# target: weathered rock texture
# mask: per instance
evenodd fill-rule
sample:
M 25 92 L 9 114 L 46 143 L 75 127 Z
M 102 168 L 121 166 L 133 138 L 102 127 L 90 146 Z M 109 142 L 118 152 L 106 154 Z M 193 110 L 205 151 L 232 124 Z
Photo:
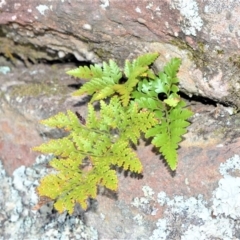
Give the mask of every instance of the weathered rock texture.
M 62 136 L 60 131 L 50 131 L 39 124 L 39 120 L 43 119 L 55 114 L 60 111 L 64 111 L 67 109 L 78 111 L 80 99 L 71 97 L 74 88 L 68 87 L 77 83 L 64 73 L 75 65 L 52 65 L 52 66 L 40 64 L 33 65 L 28 68 L 22 66 L 17 62 L 18 67 L 14 67 L 7 63 L 4 59 L 0 58 L 0 66 L 4 66 L 11 71 L 6 74 L 0 73 L 0 158 L 3 162 L 6 169 L 9 174 L 22 165 L 27 166 L 31 165 L 35 160 L 38 153 L 32 151 L 31 148 L 41 143 L 46 137 L 55 138 Z M 83 110 L 87 107 L 83 105 L 81 114 L 85 115 Z
M 174 56 L 182 57 L 183 63 L 180 74 L 182 91 L 190 95 L 201 95 L 228 104 L 240 105 L 239 91 L 240 87 L 239 76 L 240 60 L 239 43 L 240 29 L 240 1 L 205 0 L 207 1 L 194 0 L 190 1 L 186 0 L 141 1 L 133 0 L 95 0 L 87 1 L 57 0 L 53 1 L 41 0 L 27 0 L 23 1 L 11 0 L 1 0 L 0 5 L 1 42 L 0 51 L 13 61 L 16 55 L 23 59 L 27 65 L 28 61 L 35 62 L 39 59 L 51 60 L 73 56 L 80 61 L 86 61 L 97 62 L 111 58 L 116 59 L 120 62 L 142 52 L 157 51 L 162 54 L 157 64 L 158 69 L 162 67 L 163 62 Z
M 0 58 L 0 67 L 5 66 L 5 75 L 0 72 L 0 157 L 9 175 L 19 166 L 32 164 L 37 156 L 30 149 L 42 142 L 44 138 L 58 138 L 62 133 L 39 126 L 38 120 L 49 117 L 57 112 L 69 109 L 81 112 L 82 116 L 86 116 L 86 99 L 70 97 L 76 82 L 64 73 L 75 66 L 63 64 L 42 64 L 43 60 L 51 61 L 61 59 L 65 61 L 74 57 L 80 61 L 100 62 L 112 58 L 121 63 L 127 58 L 131 58 L 143 52 L 158 51 L 161 55 L 156 64 L 156 68 L 161 69 L 164 63 L 174 56 L 181 57 L 183 62 L 179 75 L 181 82 L 181 90 L 190 95 L 201 95 L 228 104 L 240 107 L 239 82 L 240 55 L 239 50 L 240 22 L 240 1 L 202 1 L 175 0 L 169 1 L 94 0 L 89 1 L 57 0 L 53 1 L 41 0 L 0 0 L 0 52 L 10 59 L 12 64 Z M 220 106 L 204 105 L 190 100 L 189 104 L 195 114 L 191 124 L 179 151 L 179 164 L 176 174 L 172 176 L 161 157 L 153 152 L 152 147 L 141 144 L 136 151 L 144 166 L 143 179 L 136 179 L 119 174 L 119 192 L 115 199 L 98 195 L 99 204 L 96 211 L 88 216 L 88 222 L 99 230 L 100 239 L 128 238 L 133 229 L 146 239 L 152 230 L 149 223 L 161 217 L 163 213 L 161 209 L 152 215 L 155 210 L 154 201 L 148 209 L 136 209 L 132 204 L 134 198 L 142 196 L 142 186 L 150 186 L 155 192 L 164 191 L 170 196 L 177 194 L 187 196 L 196 196 L 201 193 L 208 201 L 220 177 L 218 170 L 219 164 L 235 154 L 239 154 L 240 138 L 240 114 L 231 116 L 233 109 Z M 137 228 L 139 213 L 146 224 Z M 26 66 L 21 65 L 19 58 L 24 61 Z
M 230 115 L 232 108 L 227 108 L 220 105 L 216 107 L 192 101 L 188 103 L 195 114 L 191 119 L 191 124 L 179 150 L 179 164 L 175 175 L 171 174 L 162 157 L 154 152 L 151 145 L 146 146 L 142 141 L 137 149 L 137 153 L 143 165 L 143 178 L 139 179 L 124 175 L 124 173 L 119 174 L 119 190 L 116 195 L 106 191 L 97 196 L 96 206 L 84 214 L 87 224 L 97 229 L 100 239 L 138 239 L 148 239 L 152 232 L 156 228 L 155 223 L 158 219 L 164 217 L 165 207 L 160 207 L 156 201 L 158 192 L 163 191 L 171 198 L 176 194 L 187 198 L 201 194 L 207 202 L 211 199 L 212 191 L 216 188 L 221 177 L 218 170 L 220 164 L 235 154 L 239 154 L 240 138 L 240 114 Z M 70 97 L 74 89 L 75 80 L 66 75 L 65 71 L 75 66 L 71 64 L 56 64 L 52 65 L 36 64 L 26 67 L 16 63 L 17 67 L 13 67 L 7 62 L 0 58 L 0 66 L 9 65 L 10 72 L 5 75 L 0 73 L 0 152 L 1 158 L 7 171 L 10 175 L 13 170 L 22 165 L 31 165 L 35 160 L 35 155 L 29 149 L 43 141 L 40 136 L 47 138 L 58 138 L 61 133 L 45 128 L 38 124 L 38 120 L 52 115 L 59 111 L 70 109 L 77 111 L 86 117 L 86 102 L 84 98 Z M 150 186 L 156 195 L 146 203 L 146 197 L 139 206 L 133 205 L 135 199 L 144 197 L 142 187 Z M 178 222 L 182 227 L 182 219 L 175 218 L 173 229 L 178 228 Z M 47 223 L 41 222 L 41 226 L 45 225 L 44 229 L 52 228 Z M 20 184 L 17 177 L 15 182 Z M 175 237 L 167 239 L 179 239 Z M 25 184 L 29 183 L 23 179 Z M 79 230 L 74 229 L 74 233 Z M 45 213 L 40 212 L 41 216 Z M 68 221 L 64 218 L 64 222 Z

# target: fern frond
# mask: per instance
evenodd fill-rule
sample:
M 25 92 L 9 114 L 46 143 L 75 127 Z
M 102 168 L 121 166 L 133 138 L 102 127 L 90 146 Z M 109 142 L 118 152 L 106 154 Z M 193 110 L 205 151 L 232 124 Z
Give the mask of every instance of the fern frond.
M 90 182 L 86 181 L 84 177 L 82 172 L 79 167 L 81 163 L 77 164 L 71 164 L 68 159 L 64 161 L 55 159 L 53 164 L 52 162 L 51 164 L 61 171 L 57 172 L 58 173 L 48 175 L 41 180 L 38 189 L 40 195 L 49 197 L 56 200 L 54 205 L 56 209 L 60 212 L 67 211 L 72 214 L 74 207 L 75 203 L 78 202 L 80 203 L 82 207 L 86 209 L 87 205 L 86 201 L 90 197 L 96 197 L 97 190 L 95 186 Z M 89 186 L 92 190 L 88 189 Z M 94 191 L 92 191 L 93 186 Z
M 152 73 L 149 69 L 149 65 L 151 65 L 156 59 L 159 55 L 158 53 L 149 53 L 139 57 L 131 63 L 130 61 L 126 60 L 125 62 L 124 73 L 125 75 L 128 79 L 124 84 L 120 85 L 116 85 L 113 87 L 116 92 L 119 93 L 122 100 L 123 105 L 126 107 L 130 100 L 130 97 L 134 89 L 137 85 L 142 77 L 149 75 L 153 77 Z
M 123 106 L 127 106 L 130 100 L 130 97 L 131 91 L 129 91 L 128 86 L 125 84 L 117 84 L 113 86 L 113 88 L 120 96 L 120 98 L 122 102 Z
M 142 111 L 144 110 L 139 111 L 138 105 L 135 103 L 131 103 L 127 111 L 127 115 L 126 115 L 128 122 L 128 126 L 125 132 L 123 127 L 122 131 L 120 126 L 121 136 L 122 138 L 129 139 L 133 142 L 131 143 L 137 144 L 138 139 L 140 138 L 140 134 L 142 133 L 146 133 L 147 130 L 157 124 L 157 121 L 154 113 L 146 110 Z M 131 129 L 130 131 L 128 130 Z
M 129 142 L 137 143 L 139 137 L 141 132 L 145 132 L 156 123 L 155 115 L 147 111 L 139 111 L 136 103 L 132 103 L 126 107 L 123 106 L 120 99 L 114 96 L 107 105 L 104 101 L 100 101 L 100 110 L 98 114 L 91 103 L 88 106 L 88 116 L 86 120 L 86 124 L 82 125 L 76 121 L 75 115 L 70 111 L 66 114 L 62 113 L 44 122 L 52 125 L 65 128 L 71 126 L 73 129 L 68 136 L 57 140 L 52 140 L 33 149 L 46 153 L 52 153 L 60 159 L 53 159 L 50 164 L 57 172 L 48 176 L 42 180 L 38 190 L 40 195 L 46 196 L 56 200 L 55 205 L 56 209 L 61 212 L 66 210 L 70 213 L 72 213 L 74 205 L 77 201 L 83 208 L 87 208 L 87 199 L 96 197 L 98 184 L 104 186 L 112 190 L 117 190 L 118 183 L 116 172 L 111 168 L 114 166 L 123 167 L 123 169 L 138 173 L 142 173 L 142 166 L 136 154 L 131 148 Z M 85 158 L 91 166 L 90 170 L 85 171 L 84 162 Z M 55 187 L 53 193 L 50 184 Z M 76 124 L 82 127 L 75 127 Z M 116 130 L 116 134 L 112 133 Z
M 186 120 L 190 117 L 191 117 L 193 113 L 189 110 L 185 108 L 183 108 L 185 105 L 185 103 L 181 100 L 179 105 L 170 112 L 169 117 L 172 120 L 180 120 L 178 119 Z
M 122 74 L 120 69 L 116 63 L 112 60 L 109 60 L 109 64 L 103 63 L 103 71 L 104 75 L 102 76 L 107 77 L 111 77 L 113 79 L 114 83 L 118 83 L 119 79 L 123 78 L 122 77 Z
M 181 136 L 186 133 L 186 128 L 189 124 L 186 120 L 192 116 L 192 112 L 184 108 L 185 104 L 177 93 L 179 89 L 177 85 L 178 81 L 177 74 L 181 61 L 179 58 L 174 58 L 165 66 L 163 72 L 159 72 L 158 77 L 150 80 L 146 79 L 139 83 L 137 91 L 134 91 L 132 95 L 138 104 L 139 108 L 146 109 L 155 113 L 155 116 L 158 120 L 158 124 L 155 124 L 152 128 L 148 129 L 145 136 L 148 138 L 153 136 L 152 142 L 159 150 L 165 158 L 169 166 L 173 170 L 175 170 L 177 165 L 177 150 L 179 142 L 182 140 Z M 158 93 L 164 93 L 167 99 L 161 100 L 158 97 Z
M 116 171 L 108 168 L 107 169 L 103 169 L 105 170 L 101 173 L 101 176 L 105 176 L 101 178 L 100 185 L 104 186 L 109 189 L 113 191 L 116 191 L 118 187 L 118 181 Z M 101 169 L 102 172 L 102 168 L 98 168 Z
M 118 186 L 116 171 L 110 169 L 110 167 L 107 161 L 96 160 L 96 165 L 88 171 L 80 170 L 81 162 L 72 161 L 69 159 L 62 161 L 63 160 L 54 159 L 50 164 L 59 172 L 47 176 L 42 179 L 38 188 L 38 191 L 40 195 L 49 197 L 56 200 L 54 205 L 56 209 L 60 212 L 67 211 L 72 214 L 74 206 L 77 201 L 85 210 L 87 207 L 87 198 L 96 198 L 98 185 L 102 185 L 112 190 L 116 190 Z
M 80 70 L 76 69 L 72 72 L 66 72 L 69 74 L 71 73 L 71 75 L 75 74 L 75 76 L 83 76 L 91 81 L 84 84 L 80 89 L 73 93 L 74 96 L 79 96 L 84 94 L 93 95 L 92 99 L 91 100 L 92 102 L 98 100 L 103 99 L 107 97 L 112 95 L 114 92 L 112 86 L 118 83 L 122 76 L 120 69 L 114 61 L 110 60 L 109 59 L 109 63 L 104 62 L 102 68 L 97 65 L 93 65 L 89 68 L 84 67 L 86 68 L 81 67 L 78 69 Z
M 95 95 L 95 99 L 97 95 L 97 94 L 105 88 L 108 88 L 114 85 L 115 84 L 112 78 L 108 77 L 103 77 L 103 76 L 100 78 L 94 78 L 90 81 L 86 83 L 78 90 L 73 93 L 73 96 L 79 96 L 85 94 L 91 95 Z
M 71 70 L 70 70 L 66 72 L 68 75 L 76 77 L 84 80 L 88 80 L 94 78 L 101 78 L 103 76 L 103 72 L 101 67 L 100 66 L 96 64 L 97 65 L 90 65 L 90 67 L 85 66 L 81 66 L 78 68 Z
M 166 109 L 167 112 L 166 115 L 161 117 L 160 120 L 159 125 L 155 125 L 153 128 L 149 129 L 146 133 L 146 138 L 153 137 L 152 143 L 158 148 L 165 158 L 169 166 L 172 170 L 176 170 L 178 160 L 177 157 L 177 150 L 179 142 L 182 140 L 182 136 L 187 132 L 186 127 L 190 125 L 186 120 L 194 114 L 189 110 L 181 107 L 181 103 L 180 105 L 174 108 Z
M 147 53 L 142 55 L 138 57 L 137 58 L 137 59 L 133 61 L 133 65 L 136 66 L 148 66 L 150 65 L 159 57 L 159 53 Z
M 176 79 L 177 74 L 179 70 L 179 68 L 181 64 L 181 59 L 177 58 L 173 58 L 169 61 L 171 62 L 168 62 L 164 68 L 164 72 L 171 78 L 171 82 L 174 83 L 178 83 L 178 79 Z
M 141 133 L 145 133 L 146 131 L 157 123 L 155 116 L 155 114 L 149 111 L 140 111 L 137 104 L 133 102 L 126 107 L 122 106 L 121 102 L 118 97 L 113 97 L 108 105 L 102 101 L 100 103 L 101 108 L 100 113 L 102 117 L 102 121 L 104 122 L 104 125 L 108 125 L 111 130 L 115 129 L 118 131 L 121 138 L 122 139 L 127 142 L 130 140 L 135 144 L 139 138 Z

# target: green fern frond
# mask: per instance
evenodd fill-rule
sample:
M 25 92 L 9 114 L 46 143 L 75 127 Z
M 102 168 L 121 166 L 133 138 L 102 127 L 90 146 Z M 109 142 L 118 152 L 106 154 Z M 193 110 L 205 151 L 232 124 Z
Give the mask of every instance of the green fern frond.
M 181 60 L 178 58 L 172 58 L 168 64 L 164 67 L 164 72 L 168 75 L 171 80 L 171 83 L 178 83 L 178 79 L 176 77 L 179 70 L 179 68 L 181 64 Z
M 146 110 L 144 111 L 139 111 L 138 105 L 135 103 L 131 103 L 127 111 L 127 118 L 128 122 L 127 123 L 128 126 L 127 131 L 123 128 L 122 130 L 120 125 L 120 130 L 122 134 L 121 137 L 125 139 L 129 139 L 135 144 L 137 144 L 137 142 L 140 137 L 141 133 L 146 133 L 147 130 L 157 124 L 157 121 L 154 113 Z M 130 131 L 128 130 L 131 129 Z
M 76 151 L 76 149 L 72 141 L 66 137 L 65 138 L 59 139 L 50 140 L 49 142 L 41 144 L 42 145 L 33 148 L 34 151 L 38 151 L 47 154 L 53 154 L 56 156 L 67 157 L 72 153 Z
M 103 173 L 101 174 L 104 175 L 104 178 L 101 178 L 100 185 L 104 186 L 109 189 L 113 191 L 117 191 L 116 190 L 118 187 L 118 181 L 116 173 L 116 171 L 108 168 L 109 169 L 105 169 Z
M 127 106 L 129 104 L 130 98 L 130 92 L 127 85 L 125 84 L 117 84 L 113 86 L 113 88 L 120 96 L 120 98 L 122 102 L 123 106 Z
M 88 115 L 86 121 L 86 126 L 88 127 L 92 127 L 96 126 L 94 127 L 98 126 L 98 119 L 96 111 L 95 111 L 93 106 L 92 104 L 88 104 Z
M 174 58 L 165 66 L 163 72 L 159 72 L 158 77 L 152 80 L 144 79 L 138 86 L 137 91 L 134 91 L 132 95 L 135 99 L 138 104 L 139 108 L 146 109 L 155 113 L 155 117 L 158 119 L 158 123 L 151 128 L 147 130 L 146 135 L 147 138 L 152 137 L 152 142 L 159 150 L 165 158 L 169 166 L 172 170 L 176 169 L 178 160 L 177 157 L 177 150 L 179 142 L 182 140 L 182 135 L 186 133 L 186 128 L 189 124 L 187 121 L 188 118 L 192 116 L 192 112 L 184 108 L 185 104 L 177 93 L 179 91 L 177 84 L 179 81 L 177 77 L 177 73 L 181 62 L 179 58 Z M 166 95 L 166 99 L 162 100 L 158 99 L 158 93 L 163 93 Z
M 180 63 L 181 65 L 181 60 L 178 58 L 174 58 L 168 63 L 167 63 L 165 67 L 163 72 L 159 72 L 158 76 L 152 84 L 152 89 L 156 89 L 154 90 L 158 93 L 164 93 L 168 95 L 168 96 L 172 93 L 176 94 L 179 90 L 179 89 L 176 84 L 178 84 L 179 80 L 177 77 L 177 73 L 179 69 Z
M 104 125 L 108 125 L 111 130 L 116 129 L 119 134 L 121 138 L 128 142 L 129 140 L 136 144 L 139 138 L 141 133 L 145 133 L 146 131 L 157 123 L 155 116 L 155 114 L 149 111 L 139 111 L 138 105 L 133 102 L 126 107 L 122 106 L 120 99 L 117 97 L 113 97 L 108 105 L 102 101 L 100 103 L 101 108 L 100 113 L 102 117 L 102 121 L 104 122 Z
M 54 159 L 50 162 L 51 166 L 55 168 L 58 172 L 48 175 L 42 179 L 38 188 L 38 193 L 43 196 L 46 196 L 56 201 L 54 205 L 56 209 L 60 212 L 67 211 L 72 214 L 74 206 L 77 201 L 85 210 L 87 207 L 87 202 L 88 198 L 96 198 L 98 185 L 102 185 L 112 190 L 116 190 L 118 186 L 116 171 L 110 169 L 109 163 L 106 161 L 102 161 L 96 157 L 93 161 L 95 165 L 89 170 L 81 169 L 82 164 L 82 160 L 75 160 L 67 159 L 63 160 L 59 159 Z
M 122 78 L 122 74 L 120 69 L 116 63 L 112 60 L 109 60 L 109 64 L 103 63 L 103 71 L 104 77 L 109 77 L 113 79 L 114 83 L 118 83 L 120 78 Z
M 91 100 L 92 102 L 98 100 L 100 100 L 112 95 L 114 92 L 112 86 L 118 83 L 122 76 L 120 69 L 114 61 L 110 60 L 109 59 L 109 63 L 104 62 L 102 68 L 97 65 L 91 65 L 90 68 L 83 67 L 73 70 L 73 72 L 69 71 L 67 72 L 68 74 L 84 78 L 90 80 L 90 81 L 84 84 L 80 89 L 73 93 L 74 96 L 79 96 L 84 94 L 93 95 Z
M 150 64 L 151 65 L 158 57 L 160 55 L 157 53 L 148 53 L 141 56 L 140 56 L 131 63 L 130 61 L 126 60 L 124 69 L 124 73 L 127 78 L 134 78 L 141 75 L 144 71 L 144 67 L 147 70 Z M 147 66 L 147 69 L 146 68 Z
M 40 195 L 46 196 L 56 200 L 54 205 L 56 209 L 60 212 L 67 211 L 72 214 L 74 206 L 77 201 L 85 210 L 87 207 L 87 202 L 86 202 L 89 197 L 96 197 L 97 192 L 96 181 L 94 183 L 94 179 L 90 182 L 88 178 L 85 177 L 80 169 L 80 165 L 74 164 L 70 164 L 67 159 L 63 161 L 55 159 L 55 163 L 53 166 L 59 165 L 57 168 L 62 170 L 56 173 L 48 175 L 42 179 L 38 188 L 38 191 Z
M 117 93 L 118 93 L 122 102 L 123 106 L 127 106 L 129 104 L 131 97 L 132 92 L 133 90 L 136 86 L 140 80 L 139 76 L 138 74 L 146 72 L 147 68 L 145 68 L 141 67 L 141 68 L 137 70 L 140 70 L 140 72 L 137 72 L 133 73 L 137 75 L 135 75 L 128 79 L 128 81 L 123 84 L 116 84 L 111 88 Z
M 137 59 L 133 61 L 133 65 L 136 66 L 148 66 L 155 62 L 155 60 L 159 57 L 159 53 L 147 53 L 142 55 L 138 57 L 137 58 Z
M 90 67 L 85 66 L 81 66 L 78 68 L 71 70 L 67 71 L 66 73 L 71 76 L 72 76 L 85 80 L 89 80 L 93 78 L 101 78 L 103 76 L 103 72 L 101 67 L 98 65 L 90 65 Z
M 131 63 L 130 61 L 126 60 L 125 62 L 124 73 L 125 75 L 128 79 L 124 84 L 120 85 L 119 84 L 114 86 L 113 87 L 116 92 L 120 94 L 120 97 L 124 106 L 127 106 L 130 100 L 132 92 L 139 82 L 142 77 L 149 75 L 153 77 L 152 73 L 149 69 L 149 65 L 151 65 L 156 59 L 159 55 L 158 53 L 149 53 L 139 57 Z
M 97 188 L 99 184 L 113 190 L 117 190 L 118 183 L 116 172 L 111 168 L 114 166 L 122 167 L 123 169 L 138 173 L 142 173 L 142 166 L 136 154 L 131 148 L 130 141 L 136 143 L 142 131 L 144 133 L 157 122 L 153 113 L 146 111 L 139 111 L 137 104 L 133 102 L 127 107 L 123 106 L 120 99 L 114 96 L 107 105 L 105 101 L 100 101 L 100 110 L 97 114 L 92 104 L 88 104 L 88 115 L 85 126 L 76 121 L 75 114 L 68 110 L 67 114 L 61 113 L 43 122 L 45 123 L 64 128 L 71 126 L 73 130 L 66 137 L 56 140 L 52 140 L 33 149 L 46 153 L 52 153 L 60 159 L 53 159 L 50 164 L 57 172 L 48 176 L 42 180 L 38 190 L 40 195 L 46 196 L 56 200 L 54 207 L 61 212 L 66 210 L 72 213 L 74 205 L 77 201 L 83 208 L 87 208 L 87 198 L 96 198 Z M 84 158 L 92 168 L 86 171 L 84 165 Z M 52 193 L 50 185 L 52 183 L 55 189 Z M 116 134 L 111 133 L 116 132 Z
M 162 113 L 159 117 L 159 124 L 150 129 L 146 133 L 146 138 L 153 137 L 152 143 L 158 148 L 165 158 L 169 166 L 172 170 L 176 170 L 178 160 L 177 157 L 177 153 L 178 145 L 182 139 L 182 136 L 187 132 L 186 128 L 191 124 L 186 120 L 194 114 L 189 110 L 181 107 L 181 105 L 185 106 L 181 102 L 179 105 L 171 108 L 166 107 L 164 116 Z

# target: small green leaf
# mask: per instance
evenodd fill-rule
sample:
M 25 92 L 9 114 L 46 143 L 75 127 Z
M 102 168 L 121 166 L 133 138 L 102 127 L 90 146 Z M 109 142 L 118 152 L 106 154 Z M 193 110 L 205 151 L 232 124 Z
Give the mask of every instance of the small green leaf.
M 172 85 L 170 89 L 171 92 L 176 94 L 179 90 L 179 89 L 176 85 Z
M 171 107 L 176 107 L 178 104 L 180 100 L 179 98 L 170 98 L 166 99 L 163 101 Z
M 158 78 L 158 80 L 157 78 L 155 82 L 154 80 L 153 86 L 156 93 L 166 93 L 167 95 L 168 91 L 168 87 L 163 80 Z

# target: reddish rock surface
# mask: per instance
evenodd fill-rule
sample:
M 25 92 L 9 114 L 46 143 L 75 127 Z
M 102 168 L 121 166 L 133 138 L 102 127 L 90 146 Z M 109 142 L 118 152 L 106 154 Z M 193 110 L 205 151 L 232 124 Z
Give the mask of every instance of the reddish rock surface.
M 36 62 L 40 59 L 67 59 L 70 55 L 81 61 L 88 61 L 97 62 L 111 58 L 116 59 L 121 63 L 127 58 L 131 58 L 143 52 L 156 51 L 162 53 L 162 59 L 156 66 L 160 69 L 162 62 L 168 61 L 170 57 L 178 56 L 184 60 L 181 70 L 181 89 L 188 94 L 201 95 L 222 102 L 240 106 L 239 93 L 240 86 L 238 82 L 239 70 L 239 39 L 240 5 L 238 1 L 227 3 L 220 1 L 205 1 L 195 0 L 190 2 L 186 0 L 142 1 L 131 0 L 117 1 L 102 0 L 82 1 L 68 1 L 26 0 L 21 2 L 14 0 L 10 1 L 3 1 L 0 5 L 1 14 L 0 18 L 1 32 L 1 40 L 0 51 L 14 62 L 14 56 L 19 56 L 27 66 L 29 61 Z
M 48 138 L 56 138 L 61 136 L 60 132 L 45 128 L 39 124 L 39 120 L 68 109 L 80 111 L 82 115 L 86 116 L 86 98 L 77 99 L 70 96 L 76 82 L 65 74 L 66 70 L 75 66 L 66 64 L 45 65 L 39 62 L 58 60 L 71 61 L 73 56 L 80 61 L 100 62 L 112 58 L 121 63 L 127 58 L 131 58 L 143 52 L 157 51 L 161 54 L 155 65 L 156 69 L 162 69 L 164 63 L 172 57 L 180 57 L 183 63 L 179 73 L 181 90 L 188 95 L 203 96 L 221 103 L 233 105 L 240 107 L 239 88 L 239 39 L 240 5 L 238 1 L 190 1 L 185 0 L 163 1 L 113 1 L 103 0 L 83 1 L 12 0 L 0 2 L 0 42 L 0 52 L 8 58 L 15 66 L 1 59 L 0 66 L 10 66 L 10 72 L 5 75 L 1 73 L 0 84 L 0 158 L 10 176 L 14 170 L 21 165 L 31 165 L 35 160 L 36 154 L 29 149 Z M 164 209 L 159 209 L 154 216 L 132 206 L 132 198 L 143 196 L 142 187 L 148 185 L 156 193 L 163 191 L 170 195 L 196 196 L 201 193 L 208 201 L 220 177 L 218 170 L 219 164 L 240 151 L 240 127 L 239 114 L 229 116 L 233 109 L 216 104 L 208 105 L 192 101 L 188 104 L 195 114 L 188 132 L 179 150 L 179 164 L 175 174 L 168 170 L 163 159 L 153 151 L 151 146 L 141 143 L 137 151 L 144 168 L 143 177 L 138 179 L 119 173 L 119 190 L 117 194 L 106 193 L 98 196 L 98 207 L 93 211 L 89 210 L 86 214 L 87 223 L 97 228 L 102 239 L 124 237 L 123 232 L 137 231 L 143 239 L 149 237 L 153 229 L 153 222 L 162 215 Z M 134 218 L 138 214 L 142 214 L 146 223 L 144 227 L 136 224 Z M 24 61 L 25 67 L 19 63 L 18 58 Z M 153 209 L 155 202 L 151 202 Z
M 10 174 L 17 168 L 23 165 L 28 166 L 32 164 L 38 153 L 32 152 L 31 148 L 36 145 L 40 144 L 42 142 L 42 138 L 40 137 L 39 133 L 36 129 L 36 124 L 28 120 L 22 115 L 16 111 L 11 108 L 6 102 L 2 102 L 1 108 L 0 125 L 0 153 L 1 157 L 0 157 L 4 164 L 4 166 L 8 173 Z
M 40 64 L 27 68 L 23 66 L 14 67 L 10 64 L 0 59 L 1 65 L 9 65 L 10 72 L 5 75 L 1 72 L 0 85 L 1 96 L 0 99 L 0 158 L 3 162 L 7 172 L 11 175 L 14 170 L 22 165 L 30 165 L 34 163 L 36 157 L 39 153 L 33 152 L 31 148 L 38 145 L 44 141 L 47 137 L 56 138 L 61 136 L 60 131 L 49 130 L 39 123 L 39 120 L 47 118 L 60 111 L 66 111 L 66 109 L 71 109 L 76 111 L 80 110 L 83 117 L 86 113 L 86 105 L 79 108 L 78 104 L 83 105 L 80 98 L 71 97 L 71 93 L 75 90 L 70 84 L 76 84 L 76 81 L 72 79 L 65 73 L 67 69 L 74 68 L 74 65 L 53 65 L 51 66 Z

